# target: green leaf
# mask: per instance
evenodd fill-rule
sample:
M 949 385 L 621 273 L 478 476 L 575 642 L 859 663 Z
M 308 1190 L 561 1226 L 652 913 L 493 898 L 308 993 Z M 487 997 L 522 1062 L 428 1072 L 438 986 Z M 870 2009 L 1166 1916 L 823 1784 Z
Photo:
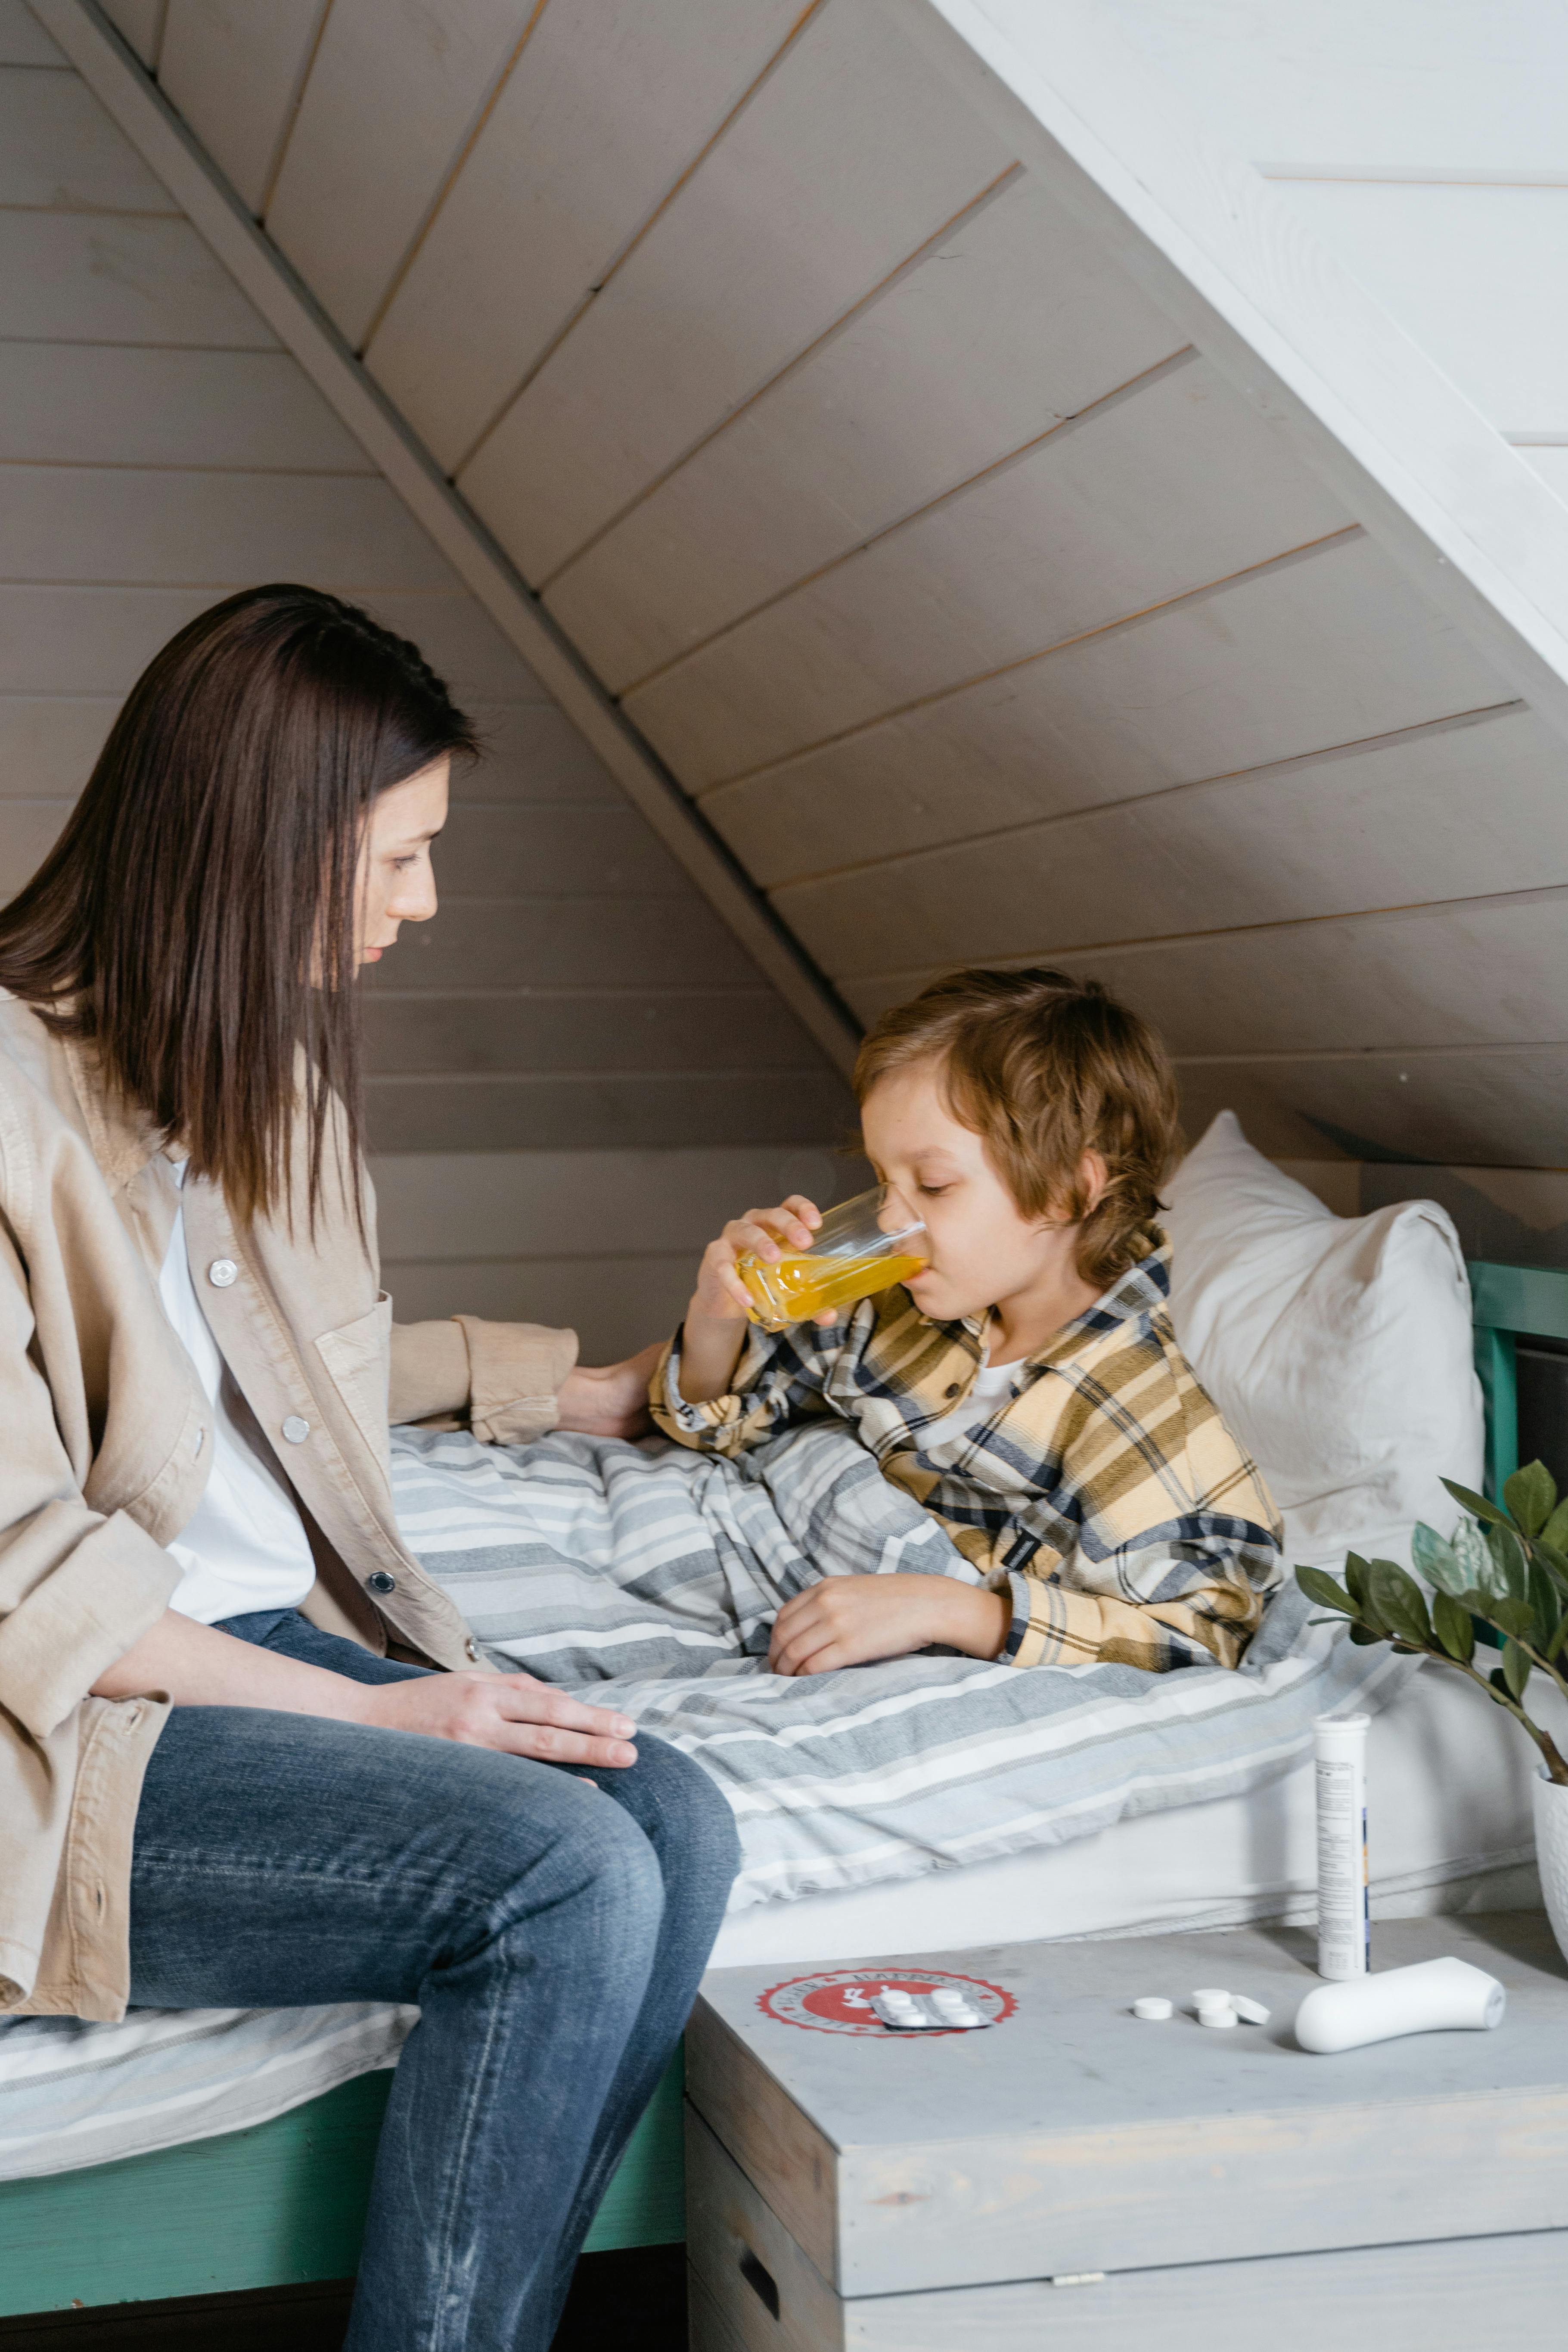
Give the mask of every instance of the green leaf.
M 1510 1525 L 1506 1514 L 1486 1497 L 1444 1477 L 1440 1482 L 1450 1496 L 1476 1518 L 1500 1526 Z
M 1386 1638 L 1383 1633 L 1362 1622 L 1353 1622 L 1350 1629 L 1350 1641 L 1359 1646 L 1370 1645 Z
M 1521 1538 L 1513 1530 L 1494 1526 L 1487 1528 L 1485 1538 L 1492 1567 L 1489 1588 L 1494 1591 L 1521 1600 L 1528 1593 L 1528 1556 Z
M 1518 1470 L 1504 1483 L 1503 1499 L 1516 1524 L 1530 1537 L 1541 1533 L 1557 1504 L 1557 1485 L 1539 1458 Z
M 1443 1648 L 1450 1657 L 1462 1664 L 1468 1664 L 1475 1653 L 1475 1634 L 1470 1614 L 1455 1598 L 1445 1591 L 1438 1591 L 1434 1598 L 1432 1615 L 1435 1632 Z
M 1531 1540 L 1530 1547 L 1532 1557 L 1542 1564 L 1559 1591 L 1568 1596 L 1568 1555 L 1542 1535 Z
M 1493 1559 L 1484 1533 L 1472 1518 L 1458 1523 L 1452 1538 L 1452 1549 L 1466 1590 L 1490 1591 L 1493 1578 Z
M 1311 1601 L 1354 1619 L 1359 1614 L 1359 1605 L 1333 1578 L 1324 1571 L 1314 1568 L 1298 1566 L 1295 1571 L 1298 1586 Z
M 1415 1569 L 1438 1591 L 1457 1595 L 1471 1580 L 1460 1568 L 1453 1545 L 1437 1536 L 1434 1529 L 1423 1523 L 1416 1523 L 1412 1541 L 1412 1554 Z
M 1518 1639 L 1528 1639 L 1533 1629 L 1533 1613 L 1528 1603 L 1516 1598 L 1493 1596 L 1482 1613 L 1506 1634 Z
M 1505 1643 L 1502 1655 L 1501 1672 L 1507 1686 L 1516 1701 L 1521 1700 L 1531 1672 L 1531 1662 L 1515 1642 L 1510 1640 Z
M 1369 1591 L 1378 1616 L 1396 1638 L 1424 1648 L 1431 1643 L 1432 1634 L 1425 1600 L 1414 1579 L 1394 1563 L 1376 1559 L 1369 1564 Z
M 1370 1604 L 1367 1562 L 1358 1554 L 1349 1552 L 1346 1559 L 1344 1574 L 1346 1585 L 1352 1596 L 1364 1611 Z
M 1539 1532 L 1542 1538 L 1560 1554 L 1568 1553 L 1568 1498 L 1563 1498 Z
M 1492 1670 L 1488 1678 L 1489 1686 L 1506 1698 L 1513 1696 L 1500 1666 Z

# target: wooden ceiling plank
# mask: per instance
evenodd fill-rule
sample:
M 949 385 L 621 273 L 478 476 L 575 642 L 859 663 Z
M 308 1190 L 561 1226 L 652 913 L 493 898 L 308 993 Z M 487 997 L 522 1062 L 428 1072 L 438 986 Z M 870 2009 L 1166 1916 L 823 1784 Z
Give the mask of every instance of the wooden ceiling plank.
M 329 0 L 170 0 L 157 73 L 163 88 L 253 214 L 261 214 L 284 139 L 289 132 Z
M 66 67 L 67 61 L 29 9 L 26 0 L 0 0 L 0 65 L 58 70 Z
M 115 696 L 0 694 L 0 798 L 34 797 L 75 800 L 90 772 L 120 704 Z
M 1568 514 L 1373 295 L 1308 228 L 1291 202 L 1180 105 L 1107 12 L 1085 0 L 1058 0 L 1047 15 L 1032 0 L 907 0 L 910 32 L 944 60 L 955 93 L 985 110 L 1026 163 L 1204 350 L 1279 437 L 1320 474 L 1420 589 L 1448 612 L 1560 734 L 1568 735 Z
M 0 282 L 6 286 L 6 335 L 37 341 L 200 347 L 237 350 L 276 350 L 276 339 L 254 310 L 225 278 L 212 269 L 210 253 L 184 219 L 0 209 Z
M 104 14 L 150 71 L 156 72 L 168 0 L 104 0 Z
M 267 231 L 301 274 L 351 345 L 359 346 L 446 177 L 530 26 L 537 0 L 465 0 L 462 8 L 433 10 L 421 0 L 332 0 L 267 208 Z
M 1568 815 L 1558 743 L 1532 712 L 1516 709 L 1485 722 L 1423 732 L 1369 749 L 1074 817 L 990 844 L 960 845 L 896 865 L 778 892 L 780 914 L 842 983 L 894 964 L 908 939 L 919 937 L 933 960 L 966 962 L 1030 955 L 1043 938 L 1059 953 L 1077 944 L 1276 921 L 1512 889 L 1568 879 Z
M 626 698 L 627 710 L 694 792 L 782 758 L 922 696 L 944 690 L 1344 528 L 1348 519 L 1330 491 L 1285 459 L 1268 432 L 1202 360 L 1173 365 L 1057 431 L 1017 464 L 991 474 Z
M 724 426 L 554 581 L 545 601 L 613 690 L 622 692 L 1037 436 L 1174 353 L 1178 341 L 1167 319 L 1114 275 L 1040 188 L 1016 176 Z
M 1454 626 L 1431 613 L 1370 540 L 1355 532 L 1041 656 L 1038 660 L 707 794 L 702 806 L 756 879 L 769 889 L 814 872 L 1298 757 L 1339 741 L 1376 736 L 1506 697 L 1507 689 Z
M 502 555 L 479 529 L 320 309 L 279 259 L 163 98 L 134 67 L 92 0 L 36 0 L 42 22 L 217 256 L 449 562 L 488 620 L 491 643 L 476 660 L 471 650 L 483 633 L 451 626 L 451 608 L 474 617 L 467 598 L 377 596 L 373 602 L 393 625 L 422 644 L 462 693 L 479 701 L 551 699 L 564 711 L 721 919 L 840 1070 L 852 1063 L 858 1033 L 851 1016 L 642 740 L 605 697 Z M 143 591 L 125 607 L 95 658 L 121 692 L 199 601 L 145 637 L 151 604 L 180 592 Z M 87 604 L 118 597 L 115 591 L 25 591 L 76 600 L 84 625 Z M 0 684 L 37 684 L 19 660 L 19 677 L 5 677 L 8 651 L 0 626 Z M 50 657 L 47 642 L 30 648 L 40 663 Z M 64 683 L 79 691 L 87 680 L 79 672 Z M 0 591 L 0 622 L 9 599 Z
M 1568 1162 L 1568 1045 L 1542 1041 L 1513 1053 L 1451 1053 L 1401 1062 L 1384 1057 L 1184 1068 L 1179 1072 L 1184 1127 L 1194 1139 L 1221 1109 L 1233 1109 L 1257 1148 L 1279 1157 L 1308 1156 L 1326 1127 L 1409 1160 L 1440 1165 L 1562 1167 Z
M 606 275 L 795 27 L 805 0 L 689 0 L 651 9 L 645 0 L 550 0 L 366 347 L 367 364 L 444 467 L 454 471 Z
M 1436 167 L 1488 173 L 1568 166 L 1568 128 L 1561 96 L 1568 82 L 1568 14 L 1535 0 L 1486 0 L 1485 6 L 1432 6 L 1429 0 L 1314 0 L 1310 10 L 1290 0 L 1110 0 L 1104 10 L 1191 105 L 1235 143 L 1239 131 L 1248 152 L 1260 159 L 1310 159 L 1325 169 L 1376 168 L 1405 173 Z
M 166 192 L 129 143 L 105 119 L 101 107 L 77 76 L 6 64 L 0 67 L 0 207 L 53 207 L 76 214 L 121 213 L 172 215 L 177 213 Z
M 388 486 L 374 476 L 328 477 L 32 464 L 0 466 L 0 577 L 44 581 L 225 583 L 234 580 L 237 548 L 252 578 L 331 580 L 368 593 L 383 587 L 458 592 L 458 578 Z
M 16 342 L 0 344 L 0 460 L 300 472 L 371 475 L 374 469 L 288 353 Z
M 1295 182 L 1288 189 L 1292 204 L 1496 426 L 1504 431 L 1568 427 L 1568 186 L 1514 188 L 1465 185 Z
M 827 9 L 812 21 L 457 478 L 460 488 L 530 580 L 542 583 L 595 533 L 996 180 L 1014 159 L 874 0 Z

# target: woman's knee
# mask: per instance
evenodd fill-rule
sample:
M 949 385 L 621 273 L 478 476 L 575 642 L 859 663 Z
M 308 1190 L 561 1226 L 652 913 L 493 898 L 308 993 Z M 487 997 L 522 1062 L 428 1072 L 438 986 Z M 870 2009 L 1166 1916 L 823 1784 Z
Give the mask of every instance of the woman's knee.
M 623 1806 L 639 1822 L 663 1859 L 667 1879 L 676 1872 L 722 1882 L 726 1889 L 739 1870 L 741 1853 L 734 1814 L 719 1784 L 685 1753 L 656 1737 L 638 1732 L 639 1761 L 620 1792 Z

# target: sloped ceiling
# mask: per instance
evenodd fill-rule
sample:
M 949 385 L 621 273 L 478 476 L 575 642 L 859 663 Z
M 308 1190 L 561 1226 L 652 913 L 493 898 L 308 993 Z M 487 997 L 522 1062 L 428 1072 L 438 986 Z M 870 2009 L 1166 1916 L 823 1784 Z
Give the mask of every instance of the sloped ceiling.
M 1568 1163 L 1567 510 L 1472 404 L 1238 156 L 1203 147 L 1198 112 L 1113 46 L 1106 11 L 1047 0 L 122 0 L 114 14 L 175 108 L 568 639 L 842 996 L 865 1018 L 953 960 L 1050 961 L 1102 976 L 1159 1021 L 1181 1062 L 1189 1126 L 1230 1102 L 1268 1150 L 1317 1153 L 1331 1134 L 1432 1160 Z

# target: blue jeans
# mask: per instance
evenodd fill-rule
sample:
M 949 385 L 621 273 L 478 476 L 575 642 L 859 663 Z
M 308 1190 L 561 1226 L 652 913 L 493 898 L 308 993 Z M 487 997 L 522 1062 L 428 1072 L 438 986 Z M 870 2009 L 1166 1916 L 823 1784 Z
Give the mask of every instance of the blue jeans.
M 346 2352 L 547 2352 L 580 2247 L 612 2170 L 681 2035 L 739 1859 L 730 1808 L 701 1770 L 660 1740 L 640 1735 L 636 1767 L 596 1771 L 597 1791 L 570 1769 L 416 1734 L 258 1709 L 176 1707 L 151 1759 L 137 1820 L 131 1887 L 132 2001 L 140 2006 L 288 2006 L 369 2000 L 417 2003 L 422 2014 L 402 2053 L 385 2116 Z M 226 1632 L 364 1682 L 400 1679 L 426 1670 L 381 1659 L 284 1610 L 230 1619 Z

